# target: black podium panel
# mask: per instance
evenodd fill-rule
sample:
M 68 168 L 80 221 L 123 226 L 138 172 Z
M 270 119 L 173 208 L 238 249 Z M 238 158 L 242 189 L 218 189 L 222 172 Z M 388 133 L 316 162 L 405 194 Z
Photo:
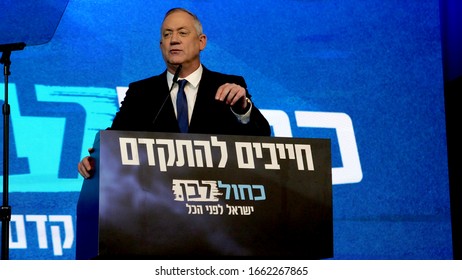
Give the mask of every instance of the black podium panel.
M 101 131 L 95 140 L 97 172 L 93 178 L 84 181 L 77 208 L 77 259 L 101 258 L 106 259 L 263 259 L 320 259 L 333 257 L 332 183 L 331 176 L 331 148 L 329 139 L 309 139 L 241 136 L 110 131 Z

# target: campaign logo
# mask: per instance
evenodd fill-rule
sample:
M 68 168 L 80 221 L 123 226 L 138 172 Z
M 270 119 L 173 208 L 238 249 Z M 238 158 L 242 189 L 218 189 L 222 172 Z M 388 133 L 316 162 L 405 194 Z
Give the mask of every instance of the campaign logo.
M 235 201 L 259 201 L 266 200 L 265 186 L 261 185 L 239 184 L 226 184 L 221 181 L 207 180 L 189 180 L 173 179 L 173 184 L 172 189 L 175 201 L 185 202 L 185 206 L 189 214 L 194 215 L 208 214 L 209 215 L 251 215 L 254 211 L 254 205 L 235 205 L 228 203 L 232 199 Z M 219 203 L 222 197 L 225 203 Z

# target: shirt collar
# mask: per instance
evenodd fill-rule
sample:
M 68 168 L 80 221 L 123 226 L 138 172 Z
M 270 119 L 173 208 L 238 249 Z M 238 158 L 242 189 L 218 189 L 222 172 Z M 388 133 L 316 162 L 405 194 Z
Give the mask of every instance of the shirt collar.
M 196 70 L 185 78 L 179 78 L 181 79 L 185 79 L 195 88 L 197 88 L 199 84 L 203 71 L 203 67 L 201 63 L 200 65 L 197 70 Z M 167 71 L 167 79 L 169 86 L 170 88 L 172 83 L 173 77 L 174 75 Z

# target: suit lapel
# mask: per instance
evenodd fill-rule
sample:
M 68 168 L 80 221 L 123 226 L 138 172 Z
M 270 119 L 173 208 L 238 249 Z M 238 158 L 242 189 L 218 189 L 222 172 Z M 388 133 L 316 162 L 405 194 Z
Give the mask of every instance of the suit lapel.
M 158 113 L 157 119 L 154 123 L 155 130 L 163 131 L 168 132 L 179 132 L 178 125 L 169 91 L 168 84 L 166 80 L 166 72 L 165 72 L 159 76 L 160 81 L 154 83 L 151 90 L 155 100 L 152 104 L 160 104 L 159 109 L 155 112 L 155 116 Z M 160 107 L 164 101 L 165 101 L 164 107 Z
M 210 100 L 214 100 L 214 97 L 208 96 L 211 94 L 215 94 L 213 81 L 211 79 L 210 71 L 204 68 L 199 86 L 196 99 L 194 108 L 190 124 L 190 128 L 198 124 L 199 120 L 206 118 L 208 114 L 208 108 L 210 108 Z

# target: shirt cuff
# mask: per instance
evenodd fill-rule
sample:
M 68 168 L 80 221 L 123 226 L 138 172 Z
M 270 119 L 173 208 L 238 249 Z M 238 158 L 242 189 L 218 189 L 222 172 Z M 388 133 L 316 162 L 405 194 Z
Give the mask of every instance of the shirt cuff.
M 251 112 L 253 107 L 253 105 L 250 99 L 247 98 L 247 102 L 251 105 L 250 106 L 246 113 L 242 114 L 239 114 L 235 113 L 231 108 L 231 110 L 233 113 L 237 118 L 240 123 L 245 124 L 249 123 L 250 119 Z

